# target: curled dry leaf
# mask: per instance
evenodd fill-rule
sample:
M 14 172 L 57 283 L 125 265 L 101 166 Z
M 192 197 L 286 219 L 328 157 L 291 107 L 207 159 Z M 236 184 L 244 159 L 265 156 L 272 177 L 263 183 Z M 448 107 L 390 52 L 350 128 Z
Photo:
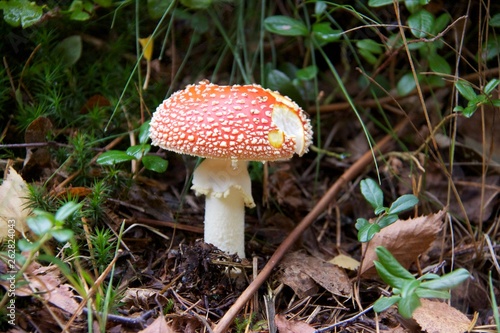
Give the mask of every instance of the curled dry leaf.
M 141 333 L 175 333 L 175 332 L 166 321 L 164 316 L 160 316 L 154 320 L 153 323 L 146 328 L 138 332 Z
M 141 288 L 128 288 L 125 292 L 124 296 L 120 302 L 125 304 L 131 311 L 134 309 L 147 310 L 158 305 L 159 304 L 163 305 L 167 304 L 168 300 L 165 296 L 159 294 L 158 290 L 153 289 Z
M 406 220 L 398 220 L 394 223 L 383 229 L 367 244 L 363 242 L 362 250 L 365 255 L 361 269 L 361 274 L 365 277 L 371 277 L 376 276 L 376 272 L 373 262 L 378 259 L 375 250 L 378 246 L 383 246 L 392 253 L 393 256 L 407 269 L 420 255 L 428 250 L 431 243 L 435 240 L 436 236 L 442 228 L 443 224 L 443 220 L 446 210 L 442 210 L 436 213 Z
M 282 261 L 280 265 L 282 272 L 280 277 L 280 281 L 292 288 L 297 295 L 302 298 L 313 294 L 317 292 L 317 288 L 316 284 L 321 286 L 334 295 L 345 297 L 350 297 L 352 292 L 352 287 L 349 278 L 343 269 L 333 264 L 305 254 L 301 252 L 294 252 L 286 256 Z
M 295 320 L 288 320 L 282 315 L 276 315 L 275 318 L 275 322 L 278 329 L 279 333 L 310 333 L 315 332 L 315 329 L 309 325 L 307 323 Z
M 0 187 L 0 240 L 8 236 L 8 234 L 10 238 L 9 229 L 13 228 L 21 233 L 25 232 L 27 229 L 26 220 L 31 211 L 30 209 L 26 208 L 27 202 L 26 196 L 27 197 L 29 193 L 27 184 L 19 174 L 10 166 L 8 175 Z
M 472 322 L 463 313 L 443 302 L 426 299 L 421 299 L 421 306 L 416 309 L 413 314 L 413 317 L 417 323 L 421 326 L 422 330 L 429 333 L 458 333 L 467 332 Z

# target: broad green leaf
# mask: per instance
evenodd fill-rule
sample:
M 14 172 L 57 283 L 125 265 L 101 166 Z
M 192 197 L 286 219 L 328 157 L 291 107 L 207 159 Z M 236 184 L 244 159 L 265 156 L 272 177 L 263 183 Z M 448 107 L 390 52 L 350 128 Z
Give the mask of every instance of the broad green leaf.
M 372 7 L 379 7 L 391 4 L 393 4 L 393 0 L 369 0 L 368 3 L 369 6 Z M 398 0 L 399 3 L 400 0 Z
M 73 201 L 69 201 L 59 208 L 55 214 L 55 220 L 59 221 L 63 221 L 79 209 L 81 208 L 82 204 L 77 203 Z
M 313 38 L 317 41 L 320 46 L 324 45 L 328 43 L 336 41 L 340 39 L 342 31 L 333 29 L 330 25 L 330 23 L 325 22 L 321 23 L 317 23 L 313 24 L 312 29 L 312 34 Z
M 82 52 L 82 41 L 81 36 L 77 35 L 73 35 L 62 40 L 54 49 L 54 53 L 58 58 L 62 65 L 66 67 L 69 67 L 73 65 L 80 59 Z
M 447 61 L 441 56 L 439 54 L 433 53 L 435 54 L 429 55 L 428 61 L 429 59 L 429 66 L 432 71 L 438 73 L 451 74 L 451 68 Z
M 433 31 L 432 31 L 434 35 L 437 35 L 443 31 L 447 26 L 451 19 L 451 17 L 449 13 L 443 13 L 435 19 L 434 25 L 433 27 Z
M 496 107 L 500 107 L 500 99 L 495 99 L 491 100 L 492 105 Z
M 267 17 L 264 21 L 264 26 L 267 31 L 277 34 L 287 36 L 308 36 L 308 29 L 302 21 L 292 18 L 285 16 L 278 15 Z
M 135 158 L 136 159 L 140 159 L 150 151 L 151 147 L 149 144 L 142 144 L 138 145 L 135 145 L 130 147 L 126 150 L 126 154 L 131 156 Z
M 389 272 L 386 267 L 383 266 L 380 262 L 376 261 L 373 261 L 374 265 L 379 276 L 382 280 L 390 286 L 395 289 L 401 289 L 406 284 L 412 280 L 410 280 L 401 278 L 394 275 Z
M 372 53 L 367 50 L 363 49 L 359 49 L 358 52 L 369 64 L 374 65 L 377 61 L 377 57 Z
M 405 194 L 407 195 L 403 195 L 395 200 L 391 205 L 388 210 L 388 214 L 396 214 L 396 215 L 400 213 L 410 209 L 417 205 L 419 201 L 417 197 L 411 194 Z
M 39 215 L 27 218 L 27 224 L 28 226 L 36 235 L 41 236 L 48 232 L 52 227 L 54 224 L 49 215 L 47 214 L 42 214 L 44 215 Z
M 420 0 L 405 0 L 405 6 L 407 10 L 411 13 L 413 13 L 422 7 Z
M 399 302 L 401 298 L 400 296 L 392 296 L 390 297 L 383 297 L 379 299 L 375 302 L 373 306 L 373 310 L 378 313 L 382 312 L 389 308 L 393 305 Z
M 129 155 L 123 151 L 115 150 L 112 150 L 105 152 L 98 157 L 96 161 L 98 164 L 105 165 L 115 165 L 115 164 L 127 161 L 134 159 L 134 157 Z
M 383 51 L 383 47 L 378 43 L 371 39 L 363 39 L 356 42 L 356 46 L 360 49 L 363 49 L 368 51 L 374 54 L 381 54 Z
M 474 103 L 469 103 L 469 105 L 465 108 L 463 109 L 462 113 L 466 118 L 470 118 L 477 110 L 477 105 Z
M 71 4 L 69 8 L 69 12 L 71 13 L 70 18 L 71 20 L 82 21 L 88 20 L 90 17 L 90 13 L 86 11 L 85 7 L 83 2 L 79 0 L 74 0 Z
M 381 228 L 384 228 L 392 224 L 398 220 L 398 216 L 395 214 L 388 214 L 390 215 L 386 215 L 380 218 L 377 223 Z
M 326 11 L 327 5 L 325 2 L 326 1 L 316 1 L 315 3 L 315 7 L 314 11 L 316 16 L 320 16 L 321 15 Z
M 408 296 L 414 294 L 418 287 L 420 286 L 421 282 L 420 280 L 414 279 L 412 280 L 408 280 L 408 282 L 403 285 L 401 289 L 401 295 L 403 298 Z
M 396 259 L 386 248 L 382 246 L 378 246 L 375 250 L 379 261 L 381 265 L 385 267 L 389 273 L 399 278 L 407 280 L 415 280 L 414 276 L 399 263 Z M 401 286 L 397 286 L 395 287 L 401 288 Z
M 384 199 L 383 193 L 378 184 L 372 178 L 368 178 L 361 181 L 360 184 L 361 192 L 364 197 L 370 204 L 374 209 L 376 209 L 383 206 L 383 197 Z
M 20 239 L 17 243 L 17 248 L 22 252 L 36 250 L 39 246 L 40 245 L 38 241 L 34 242 L 30 242 L 25 239 Z
M 317 75 L 318 71 L 318 70 L 317 66 L 313 65 L 306 67 L 297 71 L 296 74 L 297 78 L 304 81 L 313 79 Z
M 370 224 L 370 223 L 367 219 L 363 218 L 358 218 L 356 221 L 355 227 L 358 231 L 359 230 L 364 227 Z
M 147 155 L 142 158 L 142 162 L 145 168 L 149 170 L 161 173 L 165 172 L 168 166 L 168 161 L 161 158 L 162 157 L 151 155 Z
M 471 86 L 469 82 L 462 80 L 458 80 L 455 84 L 456 89 L 457 89 L 462 96 L 469 101 L 474 100 L 477 96 L 477 95 L 474 90 Z
M 421 304 L 419 297 L 414 293 L 406 297 L 402 297 L 400 301 L 398 303 L 398 312 L 405 318 L 411 318 L 413 313 L 415 309 L 419 307 Z
M 438 279 L 422 282 L 421 287 L 429 289 L 440 290 L 447 289 L 451 289 L 457 286 L 467 280 L 470 276 L 469 272 L 466 269 L 460 268 L 449 273 L 442 276 Z
M 407 22 L 410 28 L 413 35 L 418 38 L 423 38 L 428 36 L 428 34 L 432 32 L 434 21 L 434 17 L 431 13 L 424 9 L 420 9 L 420 10 L 410 15 Z
M 149 16 L 153 19 L 157 19 L 161 17 L 167 10 L 174 0 L 147 0 L 147 7 Z
M 375 235 L 376 233 L 380 232 L 381 228 L 378 224 L 370 223 L 367 225 L 365 225 L 359 229 L 358 234 L 358 241 L 363 242 L 367 242 L 371 240 Z
M 482 53 L 478 55 L 485 61 L 489 61 L 497 57 L 500 53 L 500 35 L 493 36 L 493 34 L 489 35 L 487 40 L 485 44 L 484 44 L 482 48 Z
M 495 88 L 500 84 L 500 80 L 495 78 L 488 82 L 484 88 L 484 93 L 488 95 L 492 93 Z
M 397 91 L 400 96 L 406 96 L 416 88 L 416 85 L 413 74 L 414 73 L 408 72 L 401 77 L 397 84 Z M 417 75 L 417 79 L 421 80 L 420 79 L 420 75 Z
M 489 22 L 489 25 L 493 27 L 500 27 L 500 13 L 496 13 L 491 18 Z
M 3 16 L 5 21 L 10 25 L 17 27 L 21 26 L 24 28 L 31 26 L 39 21 L 43 14 L 43 7 L 38 5 L 37 5 L 35 1 L 23 0 L 11 0 L 7 1 L 0 1 L 0 10 L 3 10 Z
M 149 134 L 150 122 L 149 120 L 145 122 L 140 126 L 139 131 L 138 139 L 141 144 L 142 144 L 146 143 L 149 139 Z
M 451 296 L 449 292 L 447 291 L 435 290 L 423 288 L 418 288 L 415 292 L 419 298 L 432 298 L 449 299 Z
M 379 207 L 374 210 L 375 215 L 379 215 L 383 213 L 387 212 L 388 208 L 383 206 L 381 207 Z
M 59 229 L 57 230 L 52 230 L 51 233 L 52 235 L 57 241 L 62 242 L 66 242 L 72 238 L 74 234 L 72 230 L 66 229 Z

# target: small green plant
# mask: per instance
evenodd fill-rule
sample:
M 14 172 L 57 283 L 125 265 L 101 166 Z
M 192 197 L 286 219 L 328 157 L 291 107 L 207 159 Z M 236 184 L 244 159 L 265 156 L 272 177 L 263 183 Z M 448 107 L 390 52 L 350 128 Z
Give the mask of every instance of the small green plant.
M 169 162 L 158 156 L 151 155 L 147 155 L 151 148 L 151 145 L 147 143 L 149 139 L 149 122 L 145 122 L 139 129 L 139 145 L 130 146 L 126 151 L 116 150 L 110 150 L 100 155 L 97 159 L 97 163 L 103 165 L 112 165 L 133 160 L 141 161 L 146 169 L 160 173 L 162 173 L 166 171 Z
M 100 275 L 103 272 L 112 260 L 114 256 L 113 250 L 116 246 L 116 241 L 111 240 L 114 236 L 109 229 L 97 229 L 93 235 L 90 235 L 90 239 L 92 243 L 93 256 L 95 261 L 95 265 L 97 268 Z
M 378 274 L 383 281 L 392 287 L 392 296 L 388 297 L 382 297 L 375 302 L 373 308 L 375 312 L 381 312 L 387 309 L 393 305 L 398 303 L 398 311 L 403 317 L 407 318 L 411 317 L 415 309 L 421 305 L 420 298 L 435 298 L 446 299 L 450 298 L 450 294 L 448 290 L 457 286 L 469 278 L 469 273 L 466 269 L 460 268 L 442 276 L 432 273 L 428 273 L 417 279 L 397 261 L 391 253 L 386 248 L 379 246 L 375 251 L 379 260 L 374 262 Z
M 406 194 L 399 197 L 388 207 L 384 207 L 384 196 L 382 191 L 376 182 L 372 179 L 365 179 L 360 182 L 361 192 L 364 197 L 374 209 L 375 215 L 377 215 L 376 221 L 371 222 L 364 218 L 358 218 L 355 226 L 358 231 L 358 240 L 361 242 L 368 242 L 382 229 L 390 225 L 398 220 L 398 214 L 413 208 L 418 202 L 418 198 L 411 194 Z
M 485 86 L 482 93 L 478 94 L 474 90 L 469 82 L 462 80 L 458 80 L 455 84 L 455 86 L 458 91 L 468 102 L 466 107 L 460 106 L 455 106 L 453 111 L 462 113 L 465 117 L 470 118 L 481 105 L 492 105 L 496 107 L 500 107 L 500 99 L 492 99 L 492 94 L 494 90 L 500 83 L 500 79 L 491 79 Z

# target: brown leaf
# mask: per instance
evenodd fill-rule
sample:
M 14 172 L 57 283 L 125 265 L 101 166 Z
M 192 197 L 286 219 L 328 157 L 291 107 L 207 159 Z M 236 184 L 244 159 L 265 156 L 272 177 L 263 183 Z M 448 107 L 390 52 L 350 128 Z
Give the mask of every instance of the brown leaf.
M 134 307 L 143 310 L 148 310 L 153 307 L 159 304 L 164 305 L 168 302 L 167 298 L 159 293 L 157 289 L 135 288 L 128 288 L 125 292 L 124 296 L 120 302 L 124 304 L 128 308 Z
M 138 332 L 141 333 L 175 333 L 175 332 L 166 321 L 164 317 L 165 316 L 159 316 L 159 317 L 155 319 L 153 323 L 146 328 Z
M 317 290 L 313 284 L 312 280 L 336 296 L 350 297 L 352 291 L 352 287 L 349 278 L 343 269 L 335 265 L 317 258 L 307 255 L 301 252 L 294 252 L 286 256 L 279 266 L 284 270 L 280 280 L 289 286 L 301 297 L 314 294 Z
M 413 314 L 413 317 L 421 327 L 425 331 L 429 333 L 459 333 L 466 332 L 471 324 L 471 321 L 461 312 L 447 304 L 447 303 L 425 299 L 421 299 L 421 306 L 416 309 Z
M 27 198 L 29 195 L 28 185 L 18 173 L 10 166 L 8 175 L 0 187 L 0 240 L 6 237 L 10 238 L 14 229 L 21 233 L 27 230 L 26 220 L 31 211 L 31 209 L 26 208 L 28 202 Z
M 418 256 L 427 251 L 431 243 L 435 240 L 437 233 L 441 230 L 443 223 L 442 219 L 445 214 L 446 210 L 442 210 L 437 213 L 406 220 L 399 220 L 379 232 L 375 236 L 368 244 L 362 243 L 362 251 L 366 254 L 362 263 L 361 274 L 365 277 L 371 277 L 376 275 L 376 271 L 373 263 L 377 258 L 375 251 L 376 247 L 383 246 L 389 250 L 396 259 L 407 269 L 416 260 Z
M 279 314 L 275 316 L 275 323 L 280 333 L 308 333 L 313 332 L 316 330 L 315 329 L 306 323 L 304 322 L 293 320 L 289 321 L 282 315 Z

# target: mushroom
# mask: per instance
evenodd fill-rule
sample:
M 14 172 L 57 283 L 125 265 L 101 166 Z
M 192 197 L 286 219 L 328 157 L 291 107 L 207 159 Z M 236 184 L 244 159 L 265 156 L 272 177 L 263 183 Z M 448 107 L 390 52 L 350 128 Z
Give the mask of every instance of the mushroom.
M 241 258 L 245 258 L 244 241 L 244 221 L 245 207 L 255 207 L 251 192 L 251 183 L 247 168 L 247 161 L 272 161 L 290 159 L 295 153 L 300 156 L 307 152 L 312 140 L 312 129 L 308 118 L 303 110 L 289 98 L 257 85 L 244 85 L 220 86 L 204 80 L 195 85 L 189 85 L 183 90 L 177 92 L 160 104 L 153 115 L 150 124 L 150 136 L 153 144 L 170 151 L 198 156 L 206 159 L 194 170 L 192 188 L 196 195 L 206 195 L 204 235 L 204 242 L 212 244 L 231 255 L 235 253 Z

